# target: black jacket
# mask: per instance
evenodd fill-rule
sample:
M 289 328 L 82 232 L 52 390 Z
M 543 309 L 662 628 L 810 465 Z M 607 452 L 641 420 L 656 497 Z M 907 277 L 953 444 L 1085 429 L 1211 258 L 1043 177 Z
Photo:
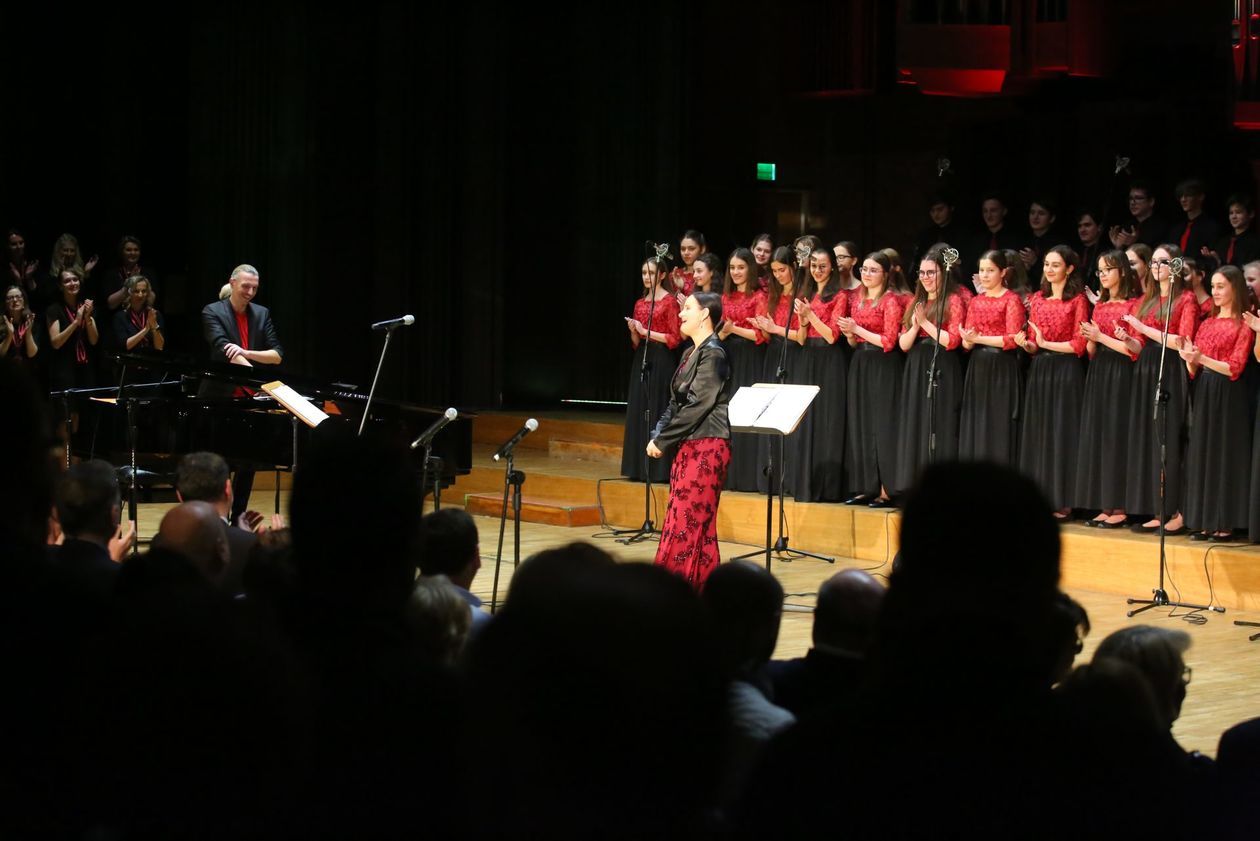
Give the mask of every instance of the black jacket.
M 655 426 L 652 438 L 657 447 L 663 451 L 676 446 L 683 441 L 705 438 L 730 439 L 728 407 L 731 394 L 730 367 L 725 349 L 716 335 L 712 335 L 700 345 L 687 351 L 671 381 L 671 401 Z
M 218 362 L 227 362 L 223 347 L 228 343 L 241 344 L 235 314 L 229 299 L 223 299 L 205 306 L 201 313 L 204 338 L 209 345 L 211 360 Z M 249 340 L 247 350 L 276 350 L 283 358 L 284 352 L 268 309 L 251 302 L 246 309 L 246 316 L 249 327 Z M 203 397 L 220 397 L 230 395 L 233 390 L 231 385 L 204 380 L 198 394 Z

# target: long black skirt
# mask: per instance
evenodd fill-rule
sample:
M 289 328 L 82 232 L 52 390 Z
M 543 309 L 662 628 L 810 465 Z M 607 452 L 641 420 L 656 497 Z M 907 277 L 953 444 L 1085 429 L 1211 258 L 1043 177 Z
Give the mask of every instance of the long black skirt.
M 1022 380 L 1017 352 L 985 346 L 975 346 L 971 352 L 966 372 L 960 409 L 958 456 L 962 461 L 990 461 L 1009 466 L 1017 464 L 1019 423 L 1022 407 Z
M 1126 462 L 1130 429 L 1130 403 L 1135 362 L 1123 355 L 1100 347 L 1091 361 L 1086 379 L 1080 427 L 1075 489 L 1071 505 L 1076 508 L 1095 510 L 1125 509 L 1128 475 Z
M 1079 436 L 1085 379 L 1084 363 L 1077 355 L 1043 350 L 1032 356 L 1026 385 L 1019 451 L 1019 469 L 1038 483 L 1055 510 L 1070 507 L 1074 498 Z
M 847 387 L 847 369 L 846 358 L 839 348 L 820 337 L 807 339 L 801 354 L 802 379 L 805 383 L 819 386 L 820 390 L 808 409 L 797 431 L 792 437 L 796 439 L 790 462 L 796 464 L 793 473 L 793 497 L 799 501 L 840 501 L 844 490 L 843 477 L 844 464 Z
M 929 463 L 930 432 L 928 414 L 928 400 L 929 374 L 936 342 L 929 338 L 919 338 L 907 356 L 901 383 L 898 414 L 897 475 L 894 484 L 895 492 L 905 492 L 916 482 L 919 474 Z M 957 459 L 959 422 L 964 380 L 958 352 L 941 349 L 937 356 L 937 385 L 933 408 L 936 442 L 934 459 L 937 463 Z
M 878 494 L 882 485 L 891 493 L 896 475 L 897 411 L 904 354 L 898 349 L 888 351 L 868 343 L 860 343 L 854 352 L 848 375 L 848 393 L 846 443 L 846 472 L 850 493 L 872 495 Z
M 757 491 L 758 479 L 763 464 L 762 457 L 761 436 L 747 433 L 733 434 L 730 439 L 731 459 L 726 476 L 726 489 L 737 491 Z M 764 381 L 765 345 L 759 345 L 740 336 L 732 335 L 723 341 L 731 367 L 731 394 L 740 388 Z
M 668 482 L 672 456 L 671 452 L 658 459 L 645 458 L 645 450 L 652 429 L 668 405 L 670 384 L 677 362 L 677 354 L 662 343 L 644 340 L 633 355 L 630 367 L 621 474 L 633 481 L 645 481 L 645 461 L 649 462 L 650 475 L 652 482 L 663 483 Z M 641 382 L 640 371 L 645 347 L 647 355 L 647 373 L 646 386 Z
M 1159 344 L 1146 343 L 1134 367 L 1130 400 L 1127 460 L 1128 481 L 1125 508 L 1129 515 L 1153 517 L 1160 513 L 1160 443 L 1167 429 L 1167 460 L 1165 513 L 1169 519 L 1182 510 L 1184 481 L 1183 465 L 1188 407 L 1188 378 L 1185 365 L 1176 351 L 1166 350 L 1163 392 L 1167 393 L 1166 414 L 1161 411 L 1158 427 L 1153 416 L 1154 402 L 1160 362 Z
M 1249 498 L 1251 489 L 1252 443 L 1253 434 L 1250 402 L 1247 385 L 1243 380 L 1231 381 L 1228 377 L 1204 368 L 1198 375 L 1195 382 L 1193 411 L 1190 423 L 1185 472 L 1184 516 L 1187 527 L 1197 530 L 1220 531 L 1248 528 L 1250 519 Z
M 796 472 L 799 468 L 799 461 L 794 452 L 803 438 L 802 431 L 806 426 L 809 410 L 793 433 L 785 438 L 777 435 L 763 435 L 759 449 L 762 454 L 762 464 L 768 463 L 772 458 L 775 477 L 773 490 L 777 494 L 781 475 L 785 493 L 794 494 L 796 486 L 804 481 Z M 803 348 L 794 341 L 784 341 L 783 337 L 773 336 L 765 352 L 762 382 L 771 383 L 779 382 L 775 377 L 782 360 L 784 369 L 783 384 L 809 384 L 805 378 Z M 759 473 L 757 480 L 757 490 L 762 493 L 767 492 L 768 480 L 764 473 Z

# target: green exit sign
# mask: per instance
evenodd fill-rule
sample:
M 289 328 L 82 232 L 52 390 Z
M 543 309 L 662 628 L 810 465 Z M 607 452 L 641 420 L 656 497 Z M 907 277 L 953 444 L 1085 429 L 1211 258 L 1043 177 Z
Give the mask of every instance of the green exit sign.
M 776 164 L 760 162 L 756 164 L 757 180 L 762 181 L 776 181 Z

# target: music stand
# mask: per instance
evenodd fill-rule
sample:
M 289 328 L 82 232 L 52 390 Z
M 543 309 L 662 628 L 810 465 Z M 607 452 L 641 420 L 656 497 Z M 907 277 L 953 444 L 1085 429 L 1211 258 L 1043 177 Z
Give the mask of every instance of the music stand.
M 781 445 L 785 437 L 795 431 L 809 406 L 821 390 L 817 385 L 759 383 L 738 389 L 729 404 L 728 411 L 732 433 L 747 433 L 777 437 Z M 775 466 L 773 457 L 775 445 L 772 439 L 769 449 L 766 520 L 765 563 L 767 571 L 771 571 L 771 559 L 773 551 L 786 551 L 786 542 L 781 540 L 784 548 L 780 549 L 772 537 L 773 505 L 775 493 Z M 834 564 L 834 558 L 793 550 L 798 553 Z M 764 551 L 760 550 L 731 559 L 742 560 L 762 555 Z M 782 507 L 782 475 L 779 476 L 780 503 Z

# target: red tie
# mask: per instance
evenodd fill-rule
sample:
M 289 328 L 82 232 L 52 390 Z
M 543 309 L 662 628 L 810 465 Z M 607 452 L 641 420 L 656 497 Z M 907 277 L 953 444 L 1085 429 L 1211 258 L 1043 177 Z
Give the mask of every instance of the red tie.
M 1235 236 L 1230 238 L 1229 244 L 1224 262 L 1226 264 L 1233 264 L 1233 258 L 1237 237 Z
M 1189 220 L 1187 223 L 1179 242 L 1183 255 L 1186 251 L 1190 234 L 1194 223 L 1193 220 Z

